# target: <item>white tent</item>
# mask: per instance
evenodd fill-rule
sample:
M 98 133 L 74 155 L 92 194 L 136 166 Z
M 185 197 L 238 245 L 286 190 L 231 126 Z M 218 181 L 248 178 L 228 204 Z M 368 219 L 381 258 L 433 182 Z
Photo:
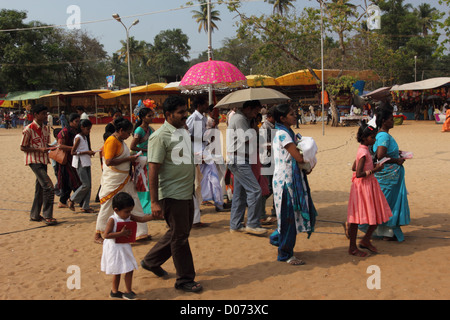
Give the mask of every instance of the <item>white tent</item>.
M 450 84 L 450 77 L 440 77 L 436 78 L 433 78 L 425 80 L 409 83 L 401 85 L 396 85 L 392 87 L 390 91 L 399 91 L 420 90 L 424 90 L 437 88 L 443 86 L 447 84 Z

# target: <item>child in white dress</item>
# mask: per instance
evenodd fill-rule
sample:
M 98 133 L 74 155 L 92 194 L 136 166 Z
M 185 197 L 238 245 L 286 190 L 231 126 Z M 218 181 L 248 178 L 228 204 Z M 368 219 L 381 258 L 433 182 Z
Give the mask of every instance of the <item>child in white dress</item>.
M 132 231 L 125 226 L 117 233 L 117 222 L 127 222 L 131 221 L 140 222 L 145 222 L 153 220 L 153 215 L 137 216 L 131 214 L 135 204 L 133 198 L 127 193 L 121 192 L 114 196 L 112 203 L 114 214 L 109 218 L 104 232 L 103 251 L 101 262 L 101 270 L 107 274 L 113 275 L 112 288 L 110 296 L 116 298 L 122 298 L 132 300 L 136 298 L 136 294 L 132 290 L 132 281 L 133 271 L 139 267 L 134 257 L 130 243 L 116 243 L 116 239 L 120 237 L 129 237 Z M 124 274 L 126 291 L 123 293 L 118 290 L 119 288 L 121 274 Z

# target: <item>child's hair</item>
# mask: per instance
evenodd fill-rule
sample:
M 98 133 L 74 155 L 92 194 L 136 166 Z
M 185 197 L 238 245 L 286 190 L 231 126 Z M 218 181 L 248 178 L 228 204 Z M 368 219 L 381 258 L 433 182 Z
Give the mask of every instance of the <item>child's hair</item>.
M 365 140 L 364 139 L 374 134 L 376 134 L 377 130 L 371 126 L 369 126 L 365 120 L 360 121 L 360 125 L 357 134 L 357 140 L 360 144 L 361 143 Z
M 290 105 L 286 104 L 280 104 L 275 107 L 273 111 L 273 117 L 274 117 L 276 122 L 281 123 L 281 117 L 286 117 L 289 113 L 291 110 L 291 109 Z
M 56 140 L 59 133 L 62 129 L 60 128 L 55 128 L 53 131 L 53 135 Z
M 80 126 L 80 127 L 87 128 L 92 127 L 92 123 L 91 121 L 87 119 L 83 119 L 82 121 L 81 119 Z
M 125 192 L 120 192 L 112 198 L 112 205 L 113 209 L 122 210 L 126 208 L 133 207 L 134 207 L 135 203 L 131 195 Z

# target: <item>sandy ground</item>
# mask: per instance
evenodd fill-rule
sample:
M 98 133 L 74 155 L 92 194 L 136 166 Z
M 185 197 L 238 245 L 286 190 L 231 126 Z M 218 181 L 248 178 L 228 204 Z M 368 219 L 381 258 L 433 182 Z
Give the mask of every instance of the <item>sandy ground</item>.
M 402 150 L 414 152 L 414 158 L 405 162 L 407 184 L 412 221 L 410 225 L 403 228 L 406 241 L 402 243 L 373 240 L 381 254 L 363 258 L 352 257 L 347 253 L 348 243 L 341 224 L 345 221 L 351 178 L 351 166 L 357 150 L 356 127 L 326 127 L 324 136 L 321 123 L 314 125 L 301 125 L 300 132 L 305 136 L 313 136 L 319 147 L 318 164 L 309 178 L 313 198 L 319 214 L 315 232 L 309 240 L 303 233 L 298 235 L 295 253 L 308 263 L 302 267 L 276 261 L 277 249 L 269 244 L 268 236 L 260 237 L 243 234 L 229 234 L 229 212 L 217 213 L 210 207 L 202 207 L 202 221 L 211 224 L 206 228 L 192 230 L 190 240 L 198 281 L 204 285 L 204 291 L 198 294 L 180 292 L 174 288 L 175 270 L 171 259 L 163 266 L 169 273 L 168 279 L 160 279 L 142 268 L 134 272 L 133 288 L 140 299 L 159 300 L 236 300 L 361 299 L 365 300 L 416 299 L 450 299 L 450 273 L 448 267 L 450 248 L 450 213 L 447 194 L 449 189 L 450 134 L 441 133 L 441 125 L 426 121 L 406 121 L 403 125 L 393 128 L 391 132 Z M 97 300 L 108 299 L 112 279 L 99 270 L 102 246 L 93 242 L 96 214 L 73 213 L 68 209 L 58 209 L 55 202 L 54 216 L 61 224 L 45 228 L 43 223 L 29 221 L 29 211 L 33 199 L 35 178 L 31 170 L 24 165 L 23 154 L 19 149 L 21 129 L 0 130 L 0 143 L 2 147 L 0 197 L 0 299 L 7 300 L 25 299 Z M 152 241 L 132 245 L 138 263 L 166 230 L 165 221 L 153 221 L 148 223 Z M 99 204 L 93 202 L 100 182 L 101 171 L 98 156 L 93 159 L 92 176 L 93 185 L 92 204 L 98 211 Z M 101 146 L 104 125 L 95 125 L 91 136 L 93 149 Z M 79 269 L 80 289 L 70 288 L 73 273 L 71 265 Z M 366 285 L 374 275 L 378 275 L 379 290 Z M 371 266 L 378 267 L 378 273 L 372 275 Z M 49 174 L 55 180 L 51 165 Z

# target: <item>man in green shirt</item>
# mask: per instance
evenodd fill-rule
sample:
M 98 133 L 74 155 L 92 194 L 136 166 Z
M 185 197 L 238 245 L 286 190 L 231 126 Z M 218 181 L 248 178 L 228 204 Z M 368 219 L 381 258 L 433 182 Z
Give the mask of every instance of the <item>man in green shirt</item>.
M 160 277 L 167 276 L 167 272 L 160 266 L 172 257 L 176 270 L 177 276 L 175 288 L 192 292 L 197 292 L 202 290 L 201 284 L 195 282 L 195 272 L 192 255 L 188 240 L 193 221 L 194 209 L 193 199 L 195 166 L 191 146 L 191 140 L 189 134 L 185 128 L 187 116 L 187 108 L 185 100 L 178 96 L 171 96 L 163 103 L 163 110 L 166 120 L 163 125 L 150 136 L 148 144 L 149 182 L 152 214 L 156 218 L 164 218 L 168 225 L 169 229 L 166 233 L 147 254 L 141 262 L 141 266 Z

